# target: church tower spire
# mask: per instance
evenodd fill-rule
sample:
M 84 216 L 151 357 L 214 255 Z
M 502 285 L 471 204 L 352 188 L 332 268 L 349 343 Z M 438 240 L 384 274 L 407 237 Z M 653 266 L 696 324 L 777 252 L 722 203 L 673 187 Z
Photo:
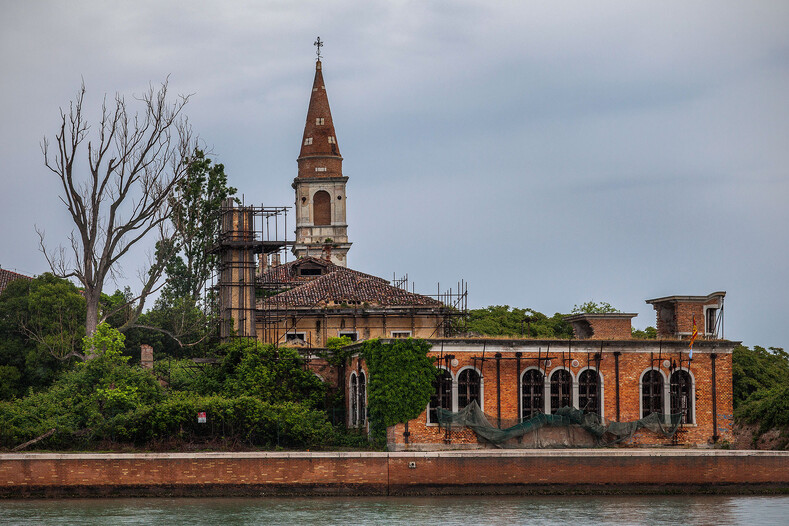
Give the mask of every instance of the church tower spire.
M 315 44 L 318 48 L 318 57 L 313 85 L 298 160 L 298 174 L 293 183 L 296 196 L 296 241 L 292 251 L 296 257 L 310 256 L 323 257 L 340 266 L 347 266 L 347 253 L 351 245 L 347 236 L 346 210 L 345 205 L 347 177 L 342 175 L 342 162 L 323 77 L 320 47 L 324 44 L 318 39 Z

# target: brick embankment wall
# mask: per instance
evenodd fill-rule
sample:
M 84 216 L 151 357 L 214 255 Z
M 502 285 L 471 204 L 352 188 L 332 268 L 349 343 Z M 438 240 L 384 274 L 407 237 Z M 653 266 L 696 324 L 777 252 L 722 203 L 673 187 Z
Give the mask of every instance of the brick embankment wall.
M 374 495 L 582 493 L 666 493 L 688 491 L 718 493 L 722 492 L 789 491 L 789 452 L 698 450 L 657 451 L 653 450 L 510 450 L 378 453 L 231 453 L 171 454 L 0 454 L 0 497 L 78 496 L 281 495 Z

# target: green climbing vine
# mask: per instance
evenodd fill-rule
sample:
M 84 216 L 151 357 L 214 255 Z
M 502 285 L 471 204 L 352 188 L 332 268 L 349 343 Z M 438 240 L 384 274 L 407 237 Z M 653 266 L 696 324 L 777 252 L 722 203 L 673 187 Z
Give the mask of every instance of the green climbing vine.
M 426 341 L 417 339 L 406 339 L 385 344 L 376 339 L 365 343 L 361 354 L 366 362 L 369 374 L 368 385 L 368 410 L 372 434 L 375 440 L 385 441 L 387 427 L 416 418 L 425 410 L 434 389 L 433 382 L 438 371 L 432 359 L 427 356 L 430 346 Z

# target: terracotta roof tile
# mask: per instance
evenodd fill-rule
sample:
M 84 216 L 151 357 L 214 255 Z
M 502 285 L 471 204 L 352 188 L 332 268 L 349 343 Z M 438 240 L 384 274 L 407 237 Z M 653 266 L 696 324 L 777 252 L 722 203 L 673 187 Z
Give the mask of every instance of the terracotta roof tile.
M 0 293 L 2 293 L 9 284 L 13 281 L 19 279 L 32 280 L 32 278 L 28 276 L 0 268 Z
M 367 304 L 372 307 L 381 306 L 394 306 L 409 307 L 416 306 L 443 307 L 442 303 L 430 297 L 409 292 L 391 285 L 383 279 L 340 267 L 336 267 L 334 271 L 316 278 L 309 282 L 277 295 L 261 300 L 257 306 L 264 309 L 277 309 L 287 305 L 291 307 L 315 307 L 344 304 L 353 305 Z
M 310 282 L 318 278 L 320 276 L 305 276 L 299 275 L 298 268 L 304 265 L 322 267 L 324 275 L 340 271 L 345 271 L 361 277 L 377 280 L 387 284 L 389 282 L 385 279 L 336 265 L 327 260 L 310 256 L 306 256 L 290 262 L 266 269 L 257 279 L 258 284 L 263 285 L 278 285 L 280 284 L 293 286 Z

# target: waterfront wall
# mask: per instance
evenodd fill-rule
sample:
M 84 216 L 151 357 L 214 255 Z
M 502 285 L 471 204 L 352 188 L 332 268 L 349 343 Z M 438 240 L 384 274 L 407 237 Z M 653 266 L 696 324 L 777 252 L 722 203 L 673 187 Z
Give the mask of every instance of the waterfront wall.
M 352 495 L 590 493 L 660 493 L 680 491 L 722 492 L 789 491 L 789 452 L 698 450 L 506 450 L 492 451 L 398 452 L 394 453 L 318 452 L 123 454 L 0 454 L 0 497 L 146 495 Z

